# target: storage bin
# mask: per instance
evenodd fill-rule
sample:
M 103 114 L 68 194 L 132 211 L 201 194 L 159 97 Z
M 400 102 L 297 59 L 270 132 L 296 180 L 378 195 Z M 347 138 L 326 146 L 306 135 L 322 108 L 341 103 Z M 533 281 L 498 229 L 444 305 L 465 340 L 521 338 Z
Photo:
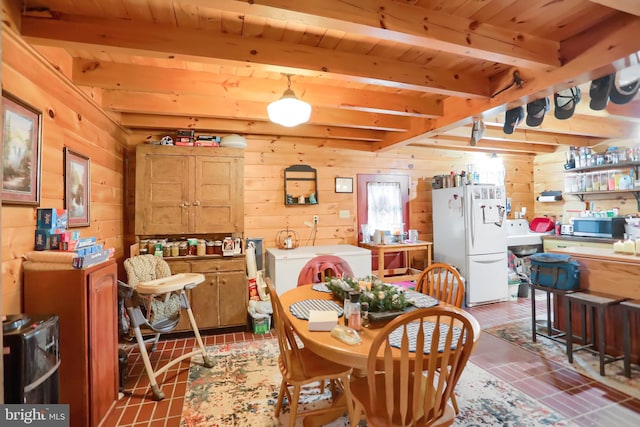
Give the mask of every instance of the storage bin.
M 257 319 L 251 316 L 252 320 L 253 332 L 255 334 L 265 334 L 270 331 L 271 327 L 271 315 L 263 318 Z

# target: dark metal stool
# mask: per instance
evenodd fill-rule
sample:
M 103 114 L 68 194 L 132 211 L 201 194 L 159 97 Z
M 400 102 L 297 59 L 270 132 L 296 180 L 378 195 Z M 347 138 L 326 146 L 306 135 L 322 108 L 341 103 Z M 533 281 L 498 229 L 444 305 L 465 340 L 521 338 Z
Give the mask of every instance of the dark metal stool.
M 605 354 L 605 312 L 608 307 L 620 304 L 625 298 L 597 292 L 587 291 L 566 295 L 565 300 L 566 322 L 567 331 L 566 342 L 568 361 L 573 364 L 573 351 L 586 350 L 599 355 L 600 376 L 605 376 L 605 364 L 613 362 L 622 359 L 622 357 L 613 357 Z M 576 304 L 581 310 L 581 324 L 582 338 L 581 345 L 577 347 L 573 347 L 572 319 L 571 310 L 572 304 Z M 586 309 L 590 309 L 590 318 L 591 342 L 587 343 L 587 316 Z M 597 343 L 598 351 L 593 348 L 596 344 L 596 319 L 597 321 Z
M 631 320 L 630 315 L 634 312 L 640 314 L 640 300 L 635 300 L 631 301 L 621 301 L 623 329 L 623 337 L 624 353 L 623 357 L 624 363 L 624 375 L 629 378 L 631 377 L 631 330 L 630 326 Z
M 580 290 L 561 290 L 554 288 L 530 283 L 531 295 L 532 341 L 536 343 L 538 334 L 539 335 L 555 341 L 564 343 L 565 331 L 555 329 L 552 325 L 551 312 L 552 314 L 551 303 L 551 295 L 554 294 L 554 299 L 558 296 L 565 296 Z M 547 333 L 539 332 L 537 327 L 536 314 L 536 306 L 535 291 L 537 290 L 544 291 L 546 294 L 546 319 Z

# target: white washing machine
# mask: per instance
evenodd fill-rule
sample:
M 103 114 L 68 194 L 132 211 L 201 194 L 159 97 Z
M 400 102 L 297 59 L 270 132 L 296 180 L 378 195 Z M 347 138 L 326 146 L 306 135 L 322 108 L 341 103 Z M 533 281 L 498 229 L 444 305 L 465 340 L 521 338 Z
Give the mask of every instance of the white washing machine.
M 271 248 L 266 250 L 266 273 L 273 283 L 279 295 L 297 286 L 298 278 L 302 269 L 308 261 L 317 256 L 326 255 L 338 256 L 347 262 L 351 268 L 356 278 L 362 277 L 371 276 L 371 252 L 370 250 L 351 245 L 325 245 L 323 246 L 306 246 L 288 250 Z

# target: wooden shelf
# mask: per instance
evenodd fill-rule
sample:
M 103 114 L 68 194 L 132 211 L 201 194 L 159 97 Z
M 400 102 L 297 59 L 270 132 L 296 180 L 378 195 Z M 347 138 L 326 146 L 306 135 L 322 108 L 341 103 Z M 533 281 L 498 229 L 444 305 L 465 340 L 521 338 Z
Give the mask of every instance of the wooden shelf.
M 317 188 L 317 170 L 307 165 L 292 165 L 284 170 L 284 202 L 285 206 L 299 206 L 314 205 L 319 203 Z M 301 188 L 296 188 L 295 191 L 304 193 L 297 195 L 292 194 L 292 185 L 297 187 L 296 182 L 301 183 L 307 183 Z M 304 203 L 299 203 L 299 197 L 304 197 Z M 313 195 L 313 202 L 311 196 Z

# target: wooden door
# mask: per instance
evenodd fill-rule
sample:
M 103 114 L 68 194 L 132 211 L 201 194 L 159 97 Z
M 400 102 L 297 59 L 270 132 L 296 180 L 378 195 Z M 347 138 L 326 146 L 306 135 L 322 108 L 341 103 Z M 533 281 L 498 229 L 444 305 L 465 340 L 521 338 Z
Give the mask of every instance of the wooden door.
M 118 381 L 117 314 L 117 271 L 116 264 L 115 263 L 94 271 L 87 275 L 87 280 L 89 328 L 89 387 L 91 419 L 90 426 L 97 426 L 106 414 L 117 397 L 119 385 Z
M 193 204 L 195 215 L 195 233 L 225 232 L 229 233 L 243 230 L 243 208 L 244 204 L 243 193 L 243 161 L 238 158 L 200 155 L 195 158 L 195 183 Z
M 191 219 L 193 215 L 192 198 L 190 193 L 193 181 L 192 170 L 193 157 L 181 155 L 178 151 L 171 154 L 148 152 L 147 146 L 138 149 L 136 160 L 136 234 L 141 235 L 164 234 L 179 234 L 192 232 Z
M 218 315 L 219 313 L 219 273 L 204 273 L 205 281 L 201 283 L 191 290 L 190 304 L 191 304 L 193 313 L 198 329 L 217 328 L 220 324 Z
M 219 293 L 220 297 L 219 306 L 220 327 L 246 325 L 247 321 L 247 315 L 246 304 L 248 300 L 248 282 L 247 277 L 244 271 L 230 271 L 221 273 L 219 279 Z

